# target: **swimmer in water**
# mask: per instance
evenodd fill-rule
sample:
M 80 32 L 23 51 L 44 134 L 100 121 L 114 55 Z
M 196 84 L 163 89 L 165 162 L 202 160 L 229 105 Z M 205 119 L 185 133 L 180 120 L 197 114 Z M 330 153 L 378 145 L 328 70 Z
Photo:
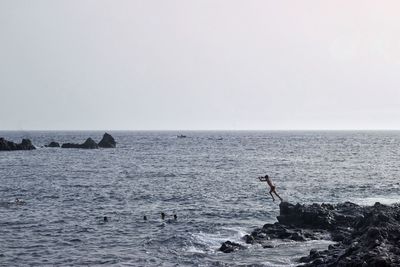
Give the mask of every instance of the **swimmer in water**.
M 276 186 L 273 185 L 272 181 L 268 175 L 263 176 L 265 177 L 258 177 L 261 182 L 267 182 L 268 186 L 269 184 L 270 190 L 269 192 L 272 197 L 273 201 L 275 201 L 275 199 L 273 195 L 273 192 L 282 202 L 282 198 L 277 194 L 276 190 Z
M 164 212 L 161 212 L 161 219 L 164 220 L 166 215 Z
M 18 198 L 16 198 L 14 203 L 17 205 L 22 205 L 26 203 Z

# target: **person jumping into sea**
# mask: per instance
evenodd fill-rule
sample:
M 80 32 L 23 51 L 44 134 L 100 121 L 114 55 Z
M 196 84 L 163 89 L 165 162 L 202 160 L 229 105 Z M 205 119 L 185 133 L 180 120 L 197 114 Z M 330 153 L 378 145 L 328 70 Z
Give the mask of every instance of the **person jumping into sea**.
M 276 191 L 276 187 L 277 186 L 273 185 L 272 181 L 268 175 L 266 175 L 263 177 L 264 176 L 258 177 L 261 182 L 267 182 L 268 186 L 269 184 L 270 190 L 269 192 L 272 197 L 273 201 L 275 201 L 275 199 L 273 195 L 273 192 L 280 200 L 281 202 L 282 200 L 282 199 L 278 194 Z

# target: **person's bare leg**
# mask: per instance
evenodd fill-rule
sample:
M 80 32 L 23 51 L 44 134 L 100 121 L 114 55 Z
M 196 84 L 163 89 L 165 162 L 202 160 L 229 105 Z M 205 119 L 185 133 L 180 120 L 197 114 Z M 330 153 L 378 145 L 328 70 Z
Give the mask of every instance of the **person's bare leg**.
M 275 193 L 276 197 L 277 195 L 281 202 L 282 200 L 282 198 L 278 195 L 276 191 L 274 189 L 273 193 Z
M 269 192 L 273 200 L 274 202 L 275 200 L 275 199 L 272 193 L 273 191 L 272 190 Z

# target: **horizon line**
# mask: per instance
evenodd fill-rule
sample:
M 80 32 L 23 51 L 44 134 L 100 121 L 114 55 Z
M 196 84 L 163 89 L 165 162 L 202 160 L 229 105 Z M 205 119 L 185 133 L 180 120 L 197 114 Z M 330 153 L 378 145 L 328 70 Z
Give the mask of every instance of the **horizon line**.
M 98 132 L 102 131 L 125 132 L 157 132 L 155 131 L 162 132 L 199 132 L 203 131 L 204 132 L 208 131 L 221 132 L 225 131 L 226 132 L 252 131 L 266 132 L 269 131 L 400 131 L 400 128 L 392 129 L 394 128 L 373 128 L 375 129 L 367 128 L 358 128 L 350 129 L 352 128 L 337 129 L 333 129 L 323 128 L 319 129 L 313 128 L 306 129 L 308 128 L 304 129 L 0 129 L 0 131 L 9 132 L 21 132 L 38 131 L 47 132 L 45 131 L 51 132 L 62 131 L 66 132 L 71 131 L 69 132 L 78 131 L 87 131 Z

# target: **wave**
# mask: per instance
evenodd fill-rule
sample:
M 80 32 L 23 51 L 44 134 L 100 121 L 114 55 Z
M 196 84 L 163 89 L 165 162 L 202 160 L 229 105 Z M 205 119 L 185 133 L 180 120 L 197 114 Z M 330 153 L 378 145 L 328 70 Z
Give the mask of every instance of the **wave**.
M 212 233 L 200 232 L 191 234 L 191 240 L 193 244 L 187 247 L 186 252 L 199 253 L 213 253 L 217 252 L 223 242 L 230 240 L 234 242 L 242 244 L 244 246 L 249 246 L 241 239 L 244 235 L 248 234 L 244 228 L 236 227 L 231 228 L 225 227 L 219 231 Z
M 397 196 L 385 196 L 370 197 L 356 198 L 350 199 L 350 202 L 353 202 L 360 205 L 367 206 L 373 205 L 377 202 L 378 202 L 382 204 L 390 205 L 398 203 L 400 203 L 400 198 L 397 194 Z

